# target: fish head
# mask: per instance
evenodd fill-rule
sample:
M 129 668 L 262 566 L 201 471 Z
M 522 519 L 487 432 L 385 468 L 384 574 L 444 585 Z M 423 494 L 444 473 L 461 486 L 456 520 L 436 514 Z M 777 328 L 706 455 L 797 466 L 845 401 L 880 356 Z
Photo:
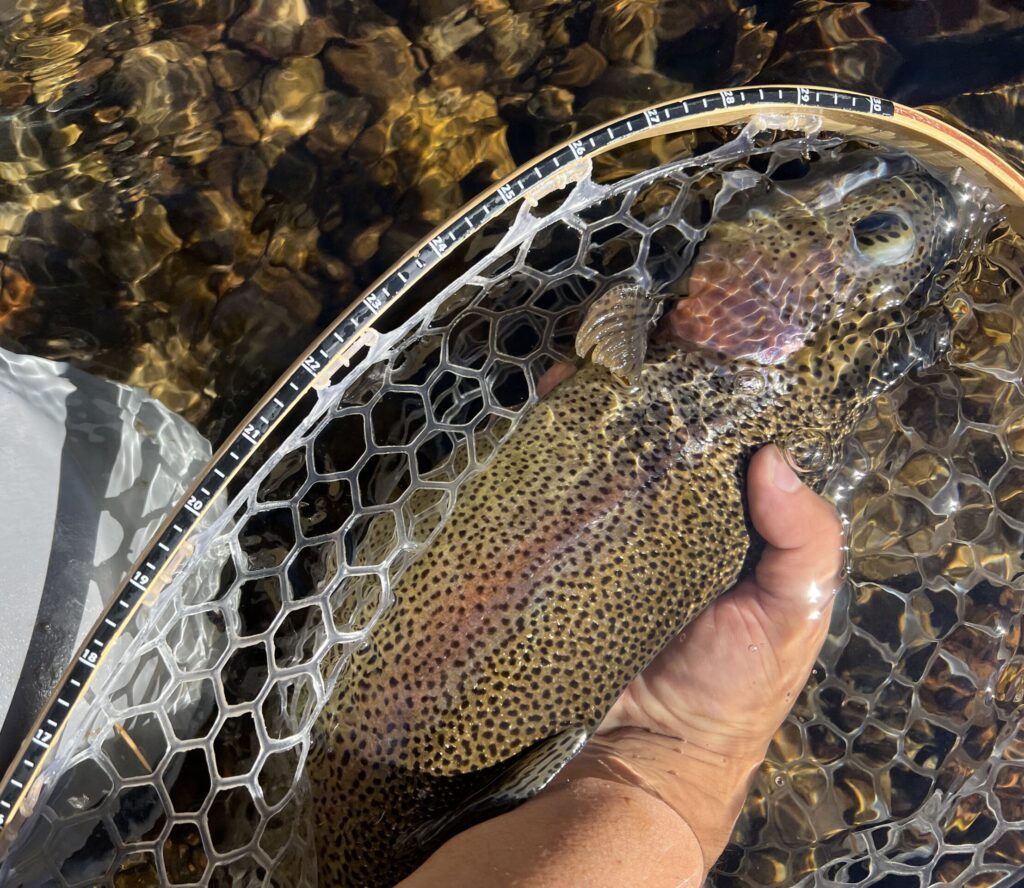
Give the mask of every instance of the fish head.
M 865 331 L 898 315 L 904 325 L 930 301 L 932 276 L 951 258 L 958 209 L 949 190 L 937 179 L 908 159 L 848 158 L 845 163 L 826 163 L 796 182 L 771 183 L 766 191 L 712 225 L 683 286 L 684 295 L 662 319 L 663 336 L 684 346 L 716 352 L 728 359 L 742 359 L 765 365 L 783 365 L 808 347 L 823 354 L 855 329 Z

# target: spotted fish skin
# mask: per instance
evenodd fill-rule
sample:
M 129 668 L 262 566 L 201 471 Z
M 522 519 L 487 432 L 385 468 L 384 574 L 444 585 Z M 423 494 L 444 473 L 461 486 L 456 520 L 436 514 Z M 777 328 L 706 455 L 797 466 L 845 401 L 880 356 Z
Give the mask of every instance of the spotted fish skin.
M 465 821 L 450 816 L 471 798 L 485 797 L 510 762 L 573 728 L 590 734 L 628 683 L 707 603 L 734 583 L 751 558 L 751 537 L 745 516 L 742 484 L 748 459 L 758 446 L 814 428 L 841 442 L 869 401 L 907 368 L 910 323 L 927 304 L 923 284 L 948 257 L 952 200 L 937 180 L 917 172 L 863 177 L 852 191 L 809 210 L 811 198 L 769 197 L 707 238 L 687 282 L 691 290 L 662 318 L 634 387 L 623 386 L 603 367 L 588 363 L 531 410 L 485 470 L 467 483 L 438 538 L 399 581 L 394 605 L 383 617 L 367 650 L 354 656 L 320 720 L 308 767 L 314 790 L 320 873 L 325 886 L 384 886 L 400 880 Z M 885 266 L 864 255 L 855 230 L 866 218 L 896 208 L 914 236 L 909 254 Z M 750 317 L 749 299 L 766 320 L 745 336 L 731 314 Z M 732 309 L 708 323 L 712 287 Z
M 788 191 L 780 187 L 737 219 L 718 223 L 701 246 L 700 258 L 686 282 L 687 300 L 668 320 L 675 340 L 764 364 L 777 364 L 805 346 L 809 332 L 845 313 L 851 300 L 860 300 L 877 312 L 902 301 L 929 264 L 937 246 L 948 237 L 948 225 L 937 225 L 927 233 L 921 230 L 921 219 L 950 220 L 946 207 L 948 196 L 932 187 L 929 174 L 915 170 L 871 179 L 871 168 L 837 177 L 839 183 L 814 179 Z M 757 230 L 757 248 L 751 249 L 751 232 Z M 882 161 L 874 171 L 880 176 L 886 168 Z

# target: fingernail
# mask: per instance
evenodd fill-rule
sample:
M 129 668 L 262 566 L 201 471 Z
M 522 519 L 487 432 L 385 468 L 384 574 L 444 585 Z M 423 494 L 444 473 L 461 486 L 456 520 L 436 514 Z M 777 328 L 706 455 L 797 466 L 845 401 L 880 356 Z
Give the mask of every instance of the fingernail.
M 778 448 L 774 448 L 775 454 L 775 463 L 773 471 L 773 483 L 779 489 L 785 492 L 790 493 L 796 491 L 802 484 L 801 480 L 788 464 L 781 452 Z

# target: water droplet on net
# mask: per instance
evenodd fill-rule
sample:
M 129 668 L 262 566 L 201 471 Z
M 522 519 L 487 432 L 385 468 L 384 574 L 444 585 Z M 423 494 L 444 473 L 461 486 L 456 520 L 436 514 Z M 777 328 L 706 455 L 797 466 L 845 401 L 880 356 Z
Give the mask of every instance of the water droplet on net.
M 746 368 L 738 371 L 733 377 L 733 392 L 738 395 L 753 396 L 761 394 L 767 386 L 767 380 L 762 372 L 754 368 Z
M 778 444 L 783 456 L 792 469 L 799 474 L 819 473 L 828 469 L 835 460 L 835 448 L 825 433 L 814 430 L 804 430 L 787 434 Z

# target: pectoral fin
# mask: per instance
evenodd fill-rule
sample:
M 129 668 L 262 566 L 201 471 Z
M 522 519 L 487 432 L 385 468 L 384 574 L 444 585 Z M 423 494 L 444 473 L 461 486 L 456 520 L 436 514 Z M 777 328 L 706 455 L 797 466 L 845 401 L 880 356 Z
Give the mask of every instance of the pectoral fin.
M 444 815 L 422 824 L 414 832 L 404 834 L 399 844 L 431 845 L 441 836 L 447 836 L 515 806 L 540 792 L 582 748 L 590 736 L 584 727 L 573 727 L 540 741 L 507 761 L 480 773 L 481 782 L 470 793 L 458 802 Z M 459 780 L 472 780 L 472 775 L 462 775 Z
M 605 367 L 621 381 L 631 385 L 637 381 L 647 349 L 649 333 L 658 313 L 659 303 L 640 286 L 630 283 L 620 283 L 610 288 L 592 303 L 577 333 L 576 350 L 580 357 L 590 356 L 592 362 Z
M 542 790 L 580 750 L 588 739 L 588 734 L 583 727 L 574 727 L 563 731 L 537 743 L 514 758 L 494 781 L 480 790 L 472 804 L 480 804 L 506 806 L 526 800 Z

